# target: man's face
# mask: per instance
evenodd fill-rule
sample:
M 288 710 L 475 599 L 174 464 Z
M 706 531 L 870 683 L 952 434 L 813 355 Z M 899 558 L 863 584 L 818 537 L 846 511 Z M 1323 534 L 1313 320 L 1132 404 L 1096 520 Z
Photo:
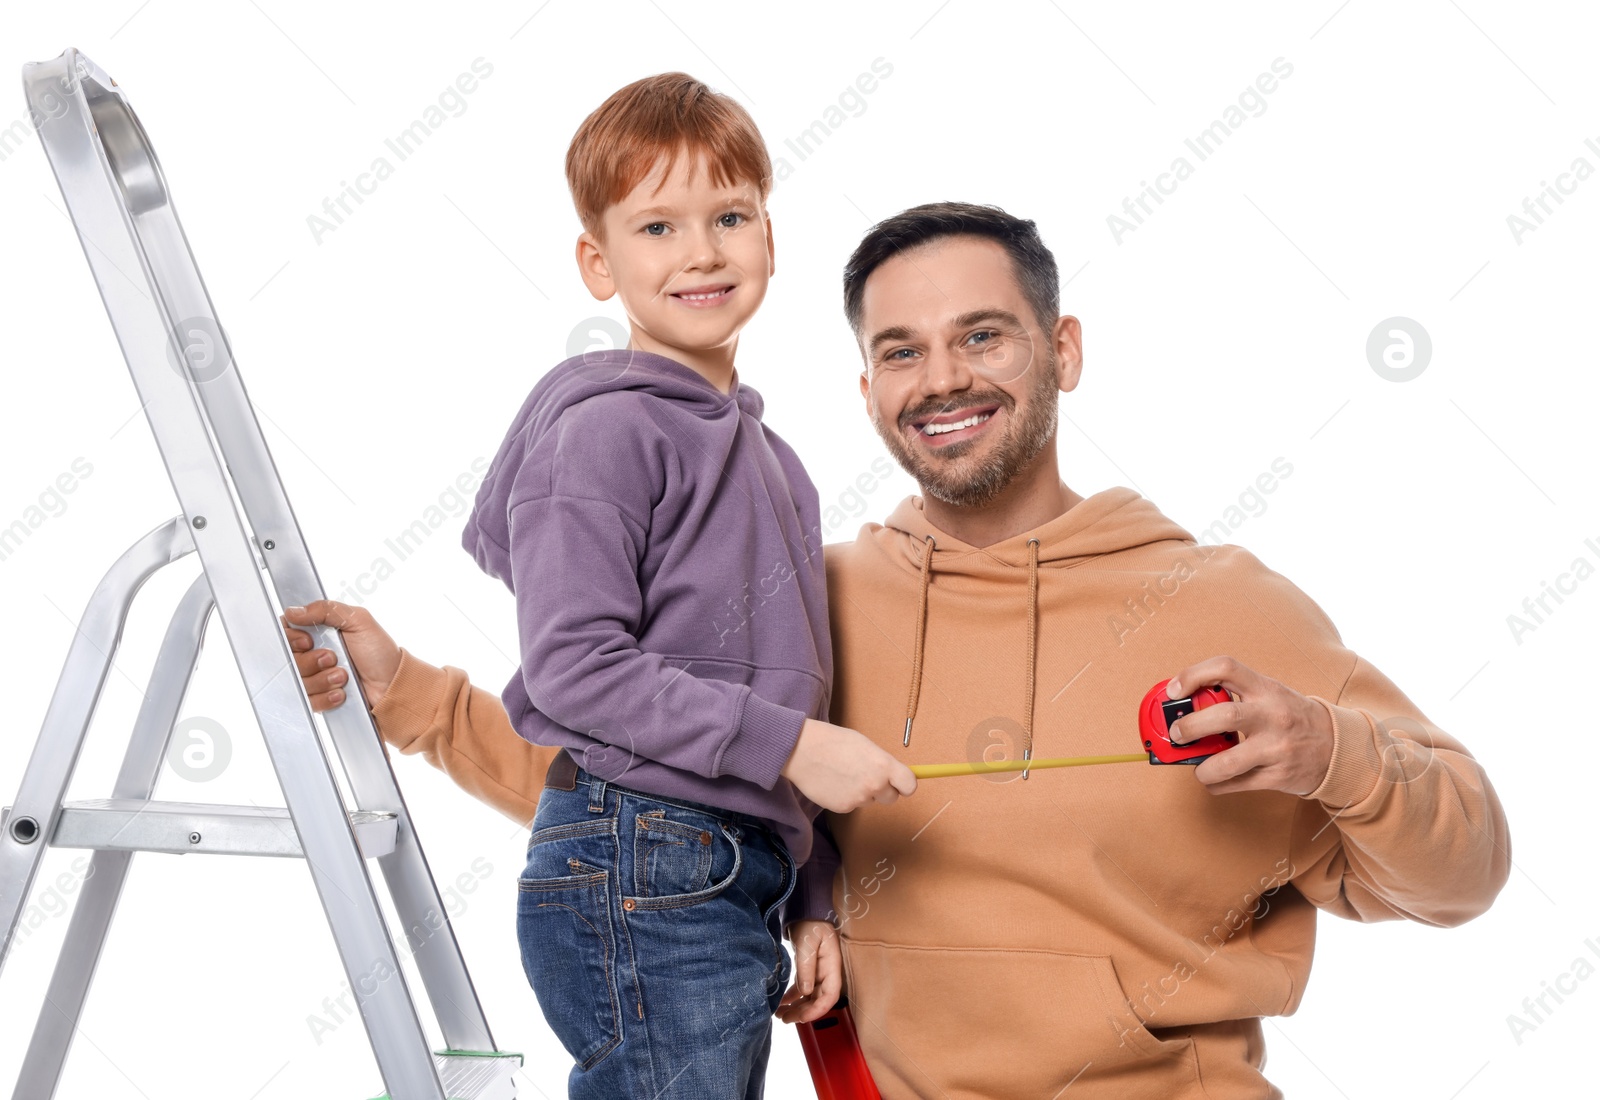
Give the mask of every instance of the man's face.
M 965 234 L 939 239 L 898 254 L 875 269 L 864 284 L 861 339 L 865 363 L 860 385 L 874 426 L 899 464 L 917 480 L 924 493 L 953 506 L 976 507 L 991 502 L 1055 440 L 1058 391 L 1075 385 L 1078 366 L 1077 321 L 1064 317 L 1054 330 L 1042 330 L 1019 285 L 1009 255 L 998 242 Z
M 658 168 L 602 215 L 603 242 L 584 233 L 579 244 L 579 266 L 592 293 L 602 300 L 618 293 L 634 330 L 670 347 L 701 351 L 723 346 L 734 340 L 763 299 L 773 267 L 771 227 L 754 184 L 712 184 L 703 157 L 680 153 L 670 174 Z

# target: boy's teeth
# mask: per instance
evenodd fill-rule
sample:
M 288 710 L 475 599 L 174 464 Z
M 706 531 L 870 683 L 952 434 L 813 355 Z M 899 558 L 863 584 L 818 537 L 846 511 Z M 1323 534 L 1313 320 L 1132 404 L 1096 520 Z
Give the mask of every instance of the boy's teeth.
M 726 291 L 722 290 L 698 293 L 681 293 L 679 296 L 685 299 L 692 300 L 701 300 L 720 296 Z
M 979 424 L 989 419 L 992 413 L 983 413 L 974 415 L 961 421 L 944 424 L 928 424 L 923 429 L 924 434 L 929 435 L 944 434 Z

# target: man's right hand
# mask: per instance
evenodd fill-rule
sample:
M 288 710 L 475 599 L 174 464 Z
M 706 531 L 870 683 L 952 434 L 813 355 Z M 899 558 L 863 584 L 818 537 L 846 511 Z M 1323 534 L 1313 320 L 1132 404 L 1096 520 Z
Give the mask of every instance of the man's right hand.
M 314 711 L 321 712 L 340 705 L 345 697 L 346 670 L 336 665 L 336 656 L 330 648 L 313 648 L 311 633 L 293 627 L 326 624 L 337 628 L 369 706 L 375 706 L 387 690 L 400 664 L 400 648 L 365 608 L 325 599 L 300 607 L 288 607 L 280 620 L 284 625 L 308 697 Z
M 847 813 L 873 800 L 889 805 L 901 796 L 914 793 L 918 781 L 910 769 L 855 730 L 807 718 L 794 749 L 781 774 L 792 782 L 811 801 L 833 812 Z

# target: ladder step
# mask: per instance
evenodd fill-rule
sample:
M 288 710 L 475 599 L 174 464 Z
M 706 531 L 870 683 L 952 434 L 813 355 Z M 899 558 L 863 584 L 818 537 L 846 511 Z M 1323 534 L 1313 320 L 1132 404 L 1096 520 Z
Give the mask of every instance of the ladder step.
M 433 1052 L 435 1067 L 448 1100 L 515 1100 L 516 1093 L 514 1075 L 523 1063 L 523 1055 L 512 1052 L 478 1052 L 445 1050 Z M 372 1100 L 389 1100 L 388 1094 L 384 1093 Z
M 124 799 L 99 799 L 63 803 L 51 846 L 62 848 L 293 857 L 304 854 L 288 808 Z M 348 814 L 362 854 L 369 859 L 393 852 L 398 823 L 395 813 L 379 811 L 355 811 Z M 0 828 L 10 816 L 11 806 L 0 811 Z

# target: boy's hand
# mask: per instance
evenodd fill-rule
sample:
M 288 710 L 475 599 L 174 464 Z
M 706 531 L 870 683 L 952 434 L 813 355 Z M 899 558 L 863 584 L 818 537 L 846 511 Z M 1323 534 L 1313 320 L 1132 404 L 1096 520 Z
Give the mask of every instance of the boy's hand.
M 346 670 L 335 665 L 336 657 L 331 649 L 313 648 L 311 634 L 290 625 L 328 624 L 337 627 L 369 706 L 375 706 L 386 691 L 400 663 L 399 647 L 366 609 L 326 599 L 287 609 L 281 618 L 313 711 L 320 712 L 338 706 L 345 699 Z
M 837 932 L 831 922 L 824 920 L 800 920 L 790 924 L 790 936 L 794 944 L 796 970 L 794 982 L 781 1001 L 776 1014 L 782 1022 L 794 1024 L 814 1021 L 830 1010 L 838 1000 L 842 982 L 842 961 Z
M 781 774 L 792 782 L 811 801 L 833 812 L 847 813 L 873 800 L 889 805 L 900 796 L 913 794 L 918 783 L 910 769 L 855 730 L 807 718 L 795 747 Z

